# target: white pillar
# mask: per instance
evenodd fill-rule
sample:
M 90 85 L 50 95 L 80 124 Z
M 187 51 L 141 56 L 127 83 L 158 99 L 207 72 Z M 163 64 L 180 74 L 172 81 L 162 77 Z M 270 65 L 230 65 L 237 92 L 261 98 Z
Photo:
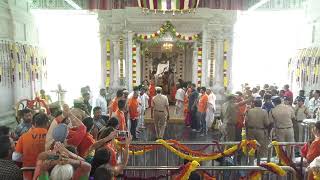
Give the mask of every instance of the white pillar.
M 132 74 L 133 70 L 132 65 L 132 49 L 133 45 L 132 40 L 133 34 L 130 30 L 127 34 L 127 58 L 126 62 L 127 62 L 126 72 L 127 86 L 130 91 L 133 89 L 133 81 Z
M 207 73 L 208 75 L 207 71 L 208 67 L 207 69 L 208 60 L 207 56 L 208 52 L 207 39 L 207 31 L 208 30 L 204 29 L 202 39 L 202 65 L 201 69 L 202 73 L 201 80 L 201 86 L 208 86 L 207 79 Z
M 197 73 L 198 69 L 198 50 L 197 43 L 196 41 L 193 45 L 193 61 L 192 66 L 193 66 L 192 70 L 193 68 L 192 74 L 193 74 L 192 78 L 192 82 L 197 85 L 197 81 L 198 77 Z
M 213 88 L 216 92 L 220 92 L 223 87 L 223 39 L 217 39 L 215 43 L 215 56 L 216 60 L 215 65 L 215 80 Z
M 120 46 L 118 37 L 113 37 L 111 42 L 112 46 L 111 52 L 112 50 L 111 57 L 111 70 L 110 85 L 111 89 L 115 89 L 119 88 L 120 84 L 119 69 L 119 60 Z
M 103 35 L 100 39 L 101 49 L 101 77 L 100 88 L 105 88 L 106 86 L 106 56 L 107 58 L 106 53 L 107 53 L 106 50 L 106 44 L 107 38 L 104 36 Z M 110 50 L 111 52 L 111 49 Z
M 232 58 L 233 46 L 233 42 L 231 37 L 228 37 L 227 40 L 228 40 L 229 46 L 227 54 L 227 59 L 228 65 L 227 72 L 228 82 L 227 91 L 232 91 L 233 87 L 232 80 L 233 77 L 232 76 L 233 63 Z

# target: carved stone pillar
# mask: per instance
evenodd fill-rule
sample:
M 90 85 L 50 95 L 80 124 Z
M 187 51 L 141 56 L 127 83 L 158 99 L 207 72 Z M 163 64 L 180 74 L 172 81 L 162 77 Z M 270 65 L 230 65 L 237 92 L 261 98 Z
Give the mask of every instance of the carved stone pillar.
M 208 66 L 207 68 L 208 61 L 208 57 L 207 56 L 209 48 L 208 50 L 208 48 L 207 39 L 208 41 L 207 31 L 204 27 L 202 39 L 202 68 L 201 66 L 202 71 L 201 82 L 201 86 L 205 86 L 208 87 L 207 78 L 208 73 L 207 72 Z
M 224 93 L 223 86 L 223 39 L 220 38 L 215 40 L 215 56 L 216 60 L 215 65 L 215 82 L 213 86 L 213 90 L 217 93 L 222 94 Z
M 111 76 L 110 85 L 111 89 L 114 89 L 119 88 L 120 84 L 119 71 L 119 62 L 120 48 L 120 44 L 118 36 L 113 36 L 111 42 L 112 46 L 111 67 Z
M 101 51 L 101 77 L 100 88 L 104 88 L 106 85 L 106 59 L 107 57 L 106 52 L 107 54 L 106 49 L 106 45 L 107 37 L 103 35 L 100 37 Z
M 230 37 L 225 38 L 228 40 L 229 44 L 229 48 L 227 54 L 228 52 L 227 57 L 228 67 L 227 71 L 228 75 L 227 73 L 228 80 L 229 82 L 227 87 L 227 91 L 232 91 L 233 87 L 232 73 L 233 65 L 232 57 L 233 47 L 233 39 L 234 38 Z
M 197 75 L 198 65 L 198 50 L 197 52 L 198 48 L 197 47 L 198 45 L 196 41 L 193 45 L 193 54 L 192 73 L 193 74 L 192 78 L 192 82 L 195 84 L 197 84 L 198 74 Z
M 221 105 L 223 104 L 225 96 L 225 93 L 223 85 L 223 39 L 221 38 L 217 38 L 219 39 L 214 39 L 215 43 L 214 51 L 215 49 L 215 76 L 214 83 L 212 89 L 214 93 L 216 96 L 216 111 L 217 113 L 221 112 Z

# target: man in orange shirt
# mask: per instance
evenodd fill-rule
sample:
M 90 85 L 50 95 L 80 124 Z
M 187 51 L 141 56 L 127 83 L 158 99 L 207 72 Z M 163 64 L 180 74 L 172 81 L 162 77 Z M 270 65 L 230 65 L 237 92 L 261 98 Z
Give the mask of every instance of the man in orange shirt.
M 242 129 L 244 126 L 245 117 L 247 110 L 247 104 L 242 104 L 238 106 L 237 110 L 237 114 L 236 131 L 236 141 L 241 141 L 242 136 L 241 135 Z M 244 101 L 244 96 L 241 92 L 237 92 L 234 94 L 238 95 L 236 97 L 236 103 L 240 103 L 240 102 Z
M 16 146 L 15 151 L 12 156 L 12 160 L 16 161 L 17 162 L 22 162 L 22 166 L 25 167 L 35 167 L 36 165 L 37 158 L 40 153 L 45 151 L 45 143 L 48 125 L 49 120 L 46 114 L 42 113 L 39 113 L 35 114 L 32 121 L 33 127 L 27 132 L 21 136 L 17 142 Z M 32 178 L 32 172 L 23 172 L 24 180 L 31 180 Z
M 127 131 L 126 123 L 125 119 L 124 110 L 126 102 L 125 100 L 121 99 L 118 102 L 118 109 L 115 113 L 115 117 L 117 117 L 119 122 L 118 130 L 123 131 Z
M 94 124 L 93 119 L 94 118 L 88 117 L 82 121 L 84 125 L 85 127 L 86 125 L 86 133 L 81 142 L 78 146 L 77 148 L 79 156 L 81 156 L 83 159 L 86 156 L 89 149 L 95 142 L 94 138 L 93 137 L 90 133 L 93 128 Z
M 118 90 L 116 94 L 116 96 L 111 102 L 109 108 L 109 117 L 111 117 L 113 112 L 114 114 L 118 109 L 118 102 L 123 96 L 123 90 L 121 89 L 122 90 Z
M 140 104 L 138 98 L 139 94 L 138 91 L 134 91 L 133 97 L 131 97 L 128 101 L 128 105 L 130 121 L 131 125 L 130 130 L 131 135 L 133 136 L 133 140 L 136 140 L 136 131 L 138 119 L 140 114 L 138 109 Z
M 149 97 L 149 107 L 151 107 L 151 102 L 153 98 L 156 94 L 156 88 L 154 80 L 153 79 L 150 81 L 149 90 L 149 95 L 148 93 Z
M 206 115 L 208 100 L 208 95 L 206 93 L 206 89 L 205 87 L 201 87 L 200 93 L 201 95 L 198 102 L 198 110 L 200 121 L 200 136 L 203 136 L 207 134 L 206 119 Z

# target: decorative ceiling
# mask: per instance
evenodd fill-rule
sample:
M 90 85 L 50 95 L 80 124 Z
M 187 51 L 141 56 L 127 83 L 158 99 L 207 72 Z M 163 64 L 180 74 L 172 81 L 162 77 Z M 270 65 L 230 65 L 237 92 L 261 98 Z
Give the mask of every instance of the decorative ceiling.
M 102 10 L 118 9 L 122 9 L 126 7 L 139 7 L 138 1 L 147 4 L 152 1 L 153 2 L 161 1 L 165 2 L 178 1 L 176 0 L 29 0 L 31 3 L 31 8 L 36 9 L 86 9 L 93 10 L 97 9 Z M 299 9 L 303 9 L 304 5 L 307 0 L 200 0 L 198 7 L 201 8 L 222 9 L 231 10 L 247 10 L 254 6 L 258 5 L 255 10 L 276 10 Z

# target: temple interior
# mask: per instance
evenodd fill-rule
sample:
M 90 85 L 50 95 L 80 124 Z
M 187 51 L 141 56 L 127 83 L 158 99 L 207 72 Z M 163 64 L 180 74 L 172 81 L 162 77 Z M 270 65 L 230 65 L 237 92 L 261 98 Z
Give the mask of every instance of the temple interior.
M 0 0 L 0 179 L 66 179 L 96 179 L 151 180 L 155 179 L 186 180 L 216 180 L 239 179 L 244 180 L 295 179 L 316 180 L 320 179 L 320 36 L 320 0 Z M 96 164 L 100 153 L 103 164 Z

